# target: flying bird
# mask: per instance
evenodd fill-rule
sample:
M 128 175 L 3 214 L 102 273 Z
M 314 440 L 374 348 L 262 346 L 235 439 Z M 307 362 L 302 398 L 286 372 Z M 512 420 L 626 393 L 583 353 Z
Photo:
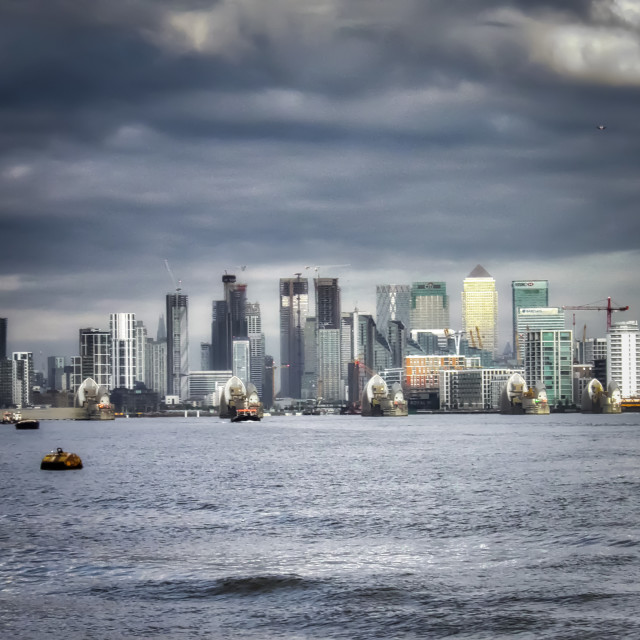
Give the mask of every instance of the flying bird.
M 606 129 L 606 126 L 604 125 L 597 125 L 597 129 L 602 131 L 602 130 Z

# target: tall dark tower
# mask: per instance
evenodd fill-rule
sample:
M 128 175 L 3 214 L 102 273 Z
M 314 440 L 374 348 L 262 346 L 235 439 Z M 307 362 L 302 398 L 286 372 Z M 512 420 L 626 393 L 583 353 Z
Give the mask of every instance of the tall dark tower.
M 7 356 L 7 318 L 0 318 L 0 359 L 5 359 Z
M 212 333 L 211 342 L 212 366 L 213 370 L 231 370 L 233 364 L 232 357 L 233 339 L 246 339 L 248 335 L 246 312 L 246 284 L 237 283 L 235 275 L 225 273 L 222 277 L 224 292 L 224 299 L 212 302 Z
M 308 291 L 308 279 L 301 279 L 301 274 L 296 274 L 297 278 L 280 278 L 280 338 L 281 394 L 283 397 L 302 398 L 302 378 L 304 371 L 304 329 L 309 310 Z
M 317 309 L 316 310 L 317 326 L 318 330 L 325 329 L 340 329 L 340 318 L 341 314 L 340 299 L 340 291 L 337 278 L 316 278 L 315 280 Z

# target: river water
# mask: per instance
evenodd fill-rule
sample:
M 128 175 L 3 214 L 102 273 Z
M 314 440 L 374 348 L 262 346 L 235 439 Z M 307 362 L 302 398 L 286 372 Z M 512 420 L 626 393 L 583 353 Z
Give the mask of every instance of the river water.
M 436 415 L 367 419 L 356 416 L 269 417 L 258 423 L 234 425 L 216 418 L 121 419 L 108 423 L 42 421 L 39 431 L 19 431 L 11 426 L 0 428 L 0 637 L 25 639 L 210 638 L 362 639 L 381 638 L 567 639 L 640 638 L 640 414 L 523 416 Z M 77 471 L 40 471 L 42 455 L 58 447 L 80 454 L 85 468 Z

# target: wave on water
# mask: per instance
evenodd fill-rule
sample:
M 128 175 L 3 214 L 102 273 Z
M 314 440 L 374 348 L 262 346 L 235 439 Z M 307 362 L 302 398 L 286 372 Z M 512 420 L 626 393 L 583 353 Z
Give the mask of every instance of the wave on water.
M 148 580 L 127 586 L 121 584 L 110 586 L 93 586 L 90 590 L 93 594 L 119 598 L 131 596 L 144 599 L 173 600 L 201 599 L 231 596 L 260 596 L 286 590 L 304 590 L 313 586 L 313 582 L 293 574 L 291 575 L 261 575 L 238 577 L 234 576 L 211 580 L 193 579 Z

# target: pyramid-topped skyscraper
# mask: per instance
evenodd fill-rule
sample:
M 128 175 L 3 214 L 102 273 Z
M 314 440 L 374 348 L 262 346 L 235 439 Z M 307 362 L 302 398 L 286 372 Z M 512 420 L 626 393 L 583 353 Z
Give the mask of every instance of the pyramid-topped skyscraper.
M 497 354 L 498 334 L 497 320 L 498 316 L 498 295 L 494 278 L 481 265 L 477 265 L 463 281 L 462 304 L 462 325 L 469 338 L 469 342 L 491 353 L 495 359 Z

